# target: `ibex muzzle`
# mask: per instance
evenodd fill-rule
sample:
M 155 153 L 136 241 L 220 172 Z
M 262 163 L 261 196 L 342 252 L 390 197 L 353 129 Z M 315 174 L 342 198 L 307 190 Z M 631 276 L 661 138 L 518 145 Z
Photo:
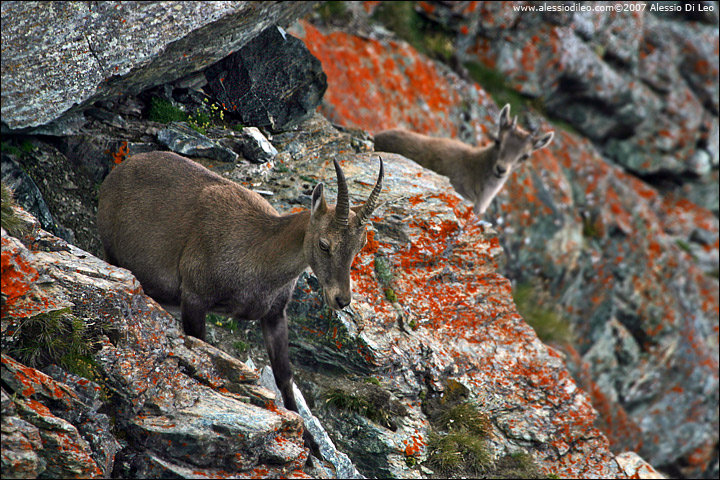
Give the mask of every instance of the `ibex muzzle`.
M 523 164 L 533 152 L 550 145 L 555 132 L 549 132 L 541 136 L 537 136 L 537 129 L 527 131 L 518 126 L 516 117 L 510 121 L 510 106 L 505 104 L 498 118 L 498 136 L 492 136 L 493 144 L 483 147 L 473 147 L 453 139 L 435 138 L 401 129 L 395 129 L 379 132 L 374 137 L 376 151 L 392 152 L 400 154 L 435 172 L 448 177 L 455 190 L 466 199 L 474 203 L 474 212 L 479 218 L 483 215 L 514 169 Z
M 326 203 L 323 183 L 317 185 L 312 194 L 311 209 L 282 216 L 261 196 L 204 168 L 191 160 L 169 152 L 151 152 L 130 157 L 112 171 L 99 189 L 98 226 L 107 261 L 131 270 L 141 283 L 146 293 L 161 302 L 180 305 L 183 327 L 186 334 L 205 340 L 205 316 L 208 311 L 215 310 L 230 314 L 239 319 L 259 319 L 272 368 L 286 408 L 298 412 L 292 389 L 292 375 L 288 354 L 288 336 L 286 310 L 299 275 L 310 265 L 321 284 L 325 300 L 331 308 L 340 309 L 351 303 L 350 267 L 355 256 L 366 243 L 365 225 L 376 206 L 383 179 L 383 164 L 381 159 L 378 179 L 367 201 L 360 207 L 350 207 L 347 184 L 339 164 L 334 162 L 338 183 L 338 199 L 335 208 Z M 316 456 L 320 455 L 317 445 L 306 430 L 305 441 Z

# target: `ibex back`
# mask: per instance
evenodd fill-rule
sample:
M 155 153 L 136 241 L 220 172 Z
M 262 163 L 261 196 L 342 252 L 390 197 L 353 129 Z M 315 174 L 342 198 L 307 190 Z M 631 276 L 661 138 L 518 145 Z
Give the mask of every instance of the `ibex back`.
M 485 147 L 473 147 L 453 139 L 435 138 L 401 129 L 389 130 L 377 133 L 374 138 L 376 151 L 398 153 L 437 173 L 448 177 L 455 190 L 466 199 L 474 203 L 474 213 L 481 218 L 514 169 L 528 159 L 531 153 L 549 145 L 553 138 L 554 131 L 538 136 L 536 131 L 526 131 L 517 125 L 517 116 L 510 122 L 510 106 L 506 105 L 501 111 L 498 120 L 499 133 L 497 137 L 491 137 L 494 143 Z
M 107 261 L 131 270 L 141 283 L 146 293 L 161 302 L 179 304 L 185 333 L 205 340 L 205 315 L 210 310 L 225 312 L 239 319 L 259 319 L 274 374 L 286 408 L 298 412 L 292 389 L 292 374 L 289 361 L 286 309 L 299 275 L 310 265 L 321 285 L 325 302 L 334 309 L 341 309 L 351 302 L 350 269 L 353 259 L 366 242 L 365 224 L 377 204 L 383 177 L 382 158 L 377 183 L 364 206 L 350 208 L 347 185 L 341 167 L 334 161 L 338 184 L 338 199 L 335 208 L 326 203 L 323 184 L 319 183 L 312 192 L 311 209 L 282 216 L 261 196 L 204 168 L 191 160 L 169 152 L 151 152 L 130 157 L 112 171 L 99 189 L 98 226 Z M 318 447 L 306 430 L 305 442 L 318 457 Z

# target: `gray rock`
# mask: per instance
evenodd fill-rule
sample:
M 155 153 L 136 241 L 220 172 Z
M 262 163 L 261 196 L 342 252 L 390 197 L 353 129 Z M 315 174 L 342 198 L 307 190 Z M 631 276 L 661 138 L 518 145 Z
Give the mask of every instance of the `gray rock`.
M 287 129 L 309 117 L 319 104 L 327 87 L 327 81 L 319 60 L 313 57 L 301 41 L 277 27 L 269 27 L 238 51 L 207 69 L 208 89 L 227 110 L 240 116 L 244 124 L 254 126 L 266 126 L 274 130 Z
M 277 156 L 278 152 L 275 148 L 261 132 L 257 127 L 246 127 L 242 129 L 241 136 L 243 141 L 242 146 L 242 153 L 245 158 L 255 163 L 265 163 L 272 160 Z
M 75 237 L 73 231 L 57 223 L 54 219 L 37 185 L 29 175 L 22 169 L 18 163 L 7 155 L 3 153 L 1 166 L 2 170 L 2 180 L 14 193 L 14 197 L 18 204 L 36 216 L 43 228 L 54 233 L 69 242 L 75 242 Z
M 89 4 L 74 2 L 2 2 L 2 122 L 8 129 L 15 130 L 48 124 L 71 110 L 81 110 L 97 101 L 117 98 L 119 94 L 134 94 L 153 86 L 173 81 L 212 64 L 240 48 L 262 31 L 272 25 L 285 25 L 310 11 L 316 2 L 291 2 L 269 3 L 243 2 L 174 2 L 110 3 L 102 2 Z
M 333 464 L 335 468 L 335 474 L 337 478 L 358 479 L 367 478 L 359 473 L 347 455 L 337 450 L 325 429 L 317 418 L 312 414 L 302 393 L 293 381 L 293 390 L 300 414 L 303 419 L 304 425 L 313 436 L 318 445 L 325 460 Z M 271 366 L 265 366 L 261 371 L 260 380 L 260 384 L 274 392 L 278 404 L 283 405 L 282 395 L 276 385 Z
M 166 128 L 158 132 L 157 138 L 159 142 L 178 154 L 195 157 L 204 157 L 226 162 L 235 163 L 238 158 L 238 154 L 227 148 L 218 144 L 190 127 L 186 122 L 171 122 Z

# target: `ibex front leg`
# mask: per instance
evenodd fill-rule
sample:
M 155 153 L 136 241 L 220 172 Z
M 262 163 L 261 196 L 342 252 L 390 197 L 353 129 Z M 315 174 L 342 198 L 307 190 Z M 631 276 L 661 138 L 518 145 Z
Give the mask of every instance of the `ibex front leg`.
M 292 411 L 299 413 L 293 390 L 293 376 L 289 360 L 288 347 L 288 333 L 287 320 L 285 310 L 288 296 L 284 299 L 279 299 L 265 316 L 261 318 L 262 331 L 266 348 L 271 364 L 276 384 L 282 395 L 285 408 Z M 311 454 L 318 458 L 323 459 L 319 447 L 306 427 L 303 436 L 306 447 L 310 448 Z

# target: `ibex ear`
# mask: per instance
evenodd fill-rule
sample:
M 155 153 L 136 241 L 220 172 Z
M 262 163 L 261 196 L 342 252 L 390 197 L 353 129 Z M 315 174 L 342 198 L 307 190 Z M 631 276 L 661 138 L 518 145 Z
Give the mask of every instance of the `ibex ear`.
M 324 194 L 324 183 L 318 183 L 314 189 L 312 193 L 311 206 L 311 216 L 315 216 L 317 213 L 322 214 L 326 213 L 328 209 Z
M 501 130 L 509 127 L 511 122 L 510 117 L 510 104 L 506 104 L 502 109 L 499 115 L 498 119 L 498 123 Z
M 547 146 L 550 144 L 554 136 L 554 132 L 552 131 L 533 141 L 533 150 L 538 150 Z

